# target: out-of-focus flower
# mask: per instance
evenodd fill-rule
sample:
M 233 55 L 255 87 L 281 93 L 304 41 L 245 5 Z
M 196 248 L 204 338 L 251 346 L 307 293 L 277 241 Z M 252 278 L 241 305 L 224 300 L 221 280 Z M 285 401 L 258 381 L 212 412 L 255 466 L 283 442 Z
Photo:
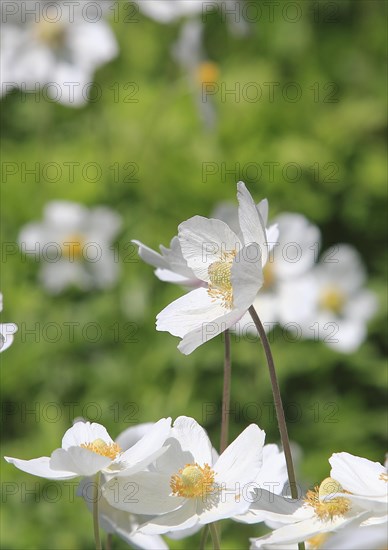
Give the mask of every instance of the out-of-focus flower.
M 166 439 L 169 435 L 171 423 L 171 419 L 162 419 L 153 426 L 135 445 L 123 452 L 118 443 L 113 441 L 104 427 L 98 423 L 76 422 L 65 434 L 62 440 L 62 447 L 55 450 L 50 457 L 42 457 L 29 460 L 25 460 L 9 457 L 4 458 L 21 470 L 31 474 L 49 479 L 63 480 L 83 476 L 92 476 L 99 472 L 110 474 L 121 475 L 125 470 L 129 474 L 137 472 L 143 469 L 166 450 L 163 446 Z
M 205 283 L 205 287 L 195 289 L 170 304 L 157 317 L 157 330 L 166 331 L 182 339 L 178 347 L 183 354 L 189 354 L 199 346 L 234 325 L 248 310 L 263 282 L 262 269 L 266 263 L 268 255 L 267 237 L 263 220 L 249 192 L 242 181 L 237 184 L 238 191 L 240 237 L 228 225 L 220 220 L 195 216 L 180 225 L 178 235 L 183 257 L 198 279 Z
M 15 332 L 16 332 L 18 328 L 16 324 L 12 323 L 0 323 L 0 352 L 4 351 L 12 344 L 13 340 L 13 336 Z M 3 308 L 3 297 L 1 292 L 0 294 L 0 313 Z
M 373 525 L 387 523 L 387 484 L 388 476 L 386 468 L 380 464 L 345 453 L 333 454 L 329 461 L 332 466 L 330 477 L 325 479 L 320 485 L 313 490 L 308 491 L 303 505 L 290 515 L 282 514 L 281 501 L 273 501 L 273 512 L 278 508 L 278 514 L 267 518 L 268 523 L 274 522 L 282 526 L 271 533 L 257 539 L 252 539 L 252 549 L 287 548 L 293 548 L 299 542 L 307 541 L 307 548 L 320 548 L 330 538 L 328 534 L 341 530 L 346 526 L 363 529 Z
M 174 423 L 170 436 L 166 441 L 167 451 L 149 467 L 149 471 L 144 471 L 130 477 L 116 477 L 103 486 L 103 494 L 110 504 L 126 511 L 154 516 L 140 527 L 138 531 L 148 534 L 159 534 L 187 529 L 213 522 L 242 513 L 248 508 L 251 488 L 260 471 L 265 433 L 252 423 L 215 461 L 210 441 L 206 433 L 193 418 L 179 417 Z M 128 489 L 133 482 L 137 490 L 135 499 L 128 498 Z
M 341 352 L 350 353 L 356 350 L 366 337 L 366 325 L 377 309 L 377 300 L 373 292 L 363 288 L 366 278 L 366 272 L 360 256 L 352 246 L 345 244 L 339 244 L 328 249 L 314 268 L 297 279 L 285 282 L 281 287 L 279 297 L 282 304 L 280 320 L 283 325 L 294 322 L 298 323 L 304 337 L 323 340 L 327 345 Z
M 217 82 L 219 75 L 219 69 L 216 63 L 206 59 L 203 44 L 203 34 L 204 26 L 199 20 L 195 19 L 188 21 L 182 26 L 179 37 L 172 50 L 174 57 L 188 77 L 200 115 L 206 128 L 210 129 L 214 127 L 216 120 L 216 115 L 214 103 L 212 97 L 218 86 Z
M 138 0 L 138 5 L 141 11 L 147 16 L 161 23 L 170 23 L 183 17 L 188 17 L 203 13 L 209 8 L 211 11 L 214 7 L 214 1 L 206 0 L 146 0 L 148 1 Z
M 103 18 L 110 5 L 111 1 L 84 3 L 75 1 L 27 0 L 23 2 L 3 2 L 1 37 L 1 86 L 3 94 L 17 87 L 27 92 L 37 92 L 39 88 L 46 85 L 46 93 L 52 99 L 70 106 L 80 106 L 87 101 L 91 82 L 96 69 L 114 58 L 118 52 L 117 42 L 112 31 Z
M 351 524 L 338 532 L 325 536 L 323 534 L 320 548 L 318 550 L 364 550 L 368 548 L 375 550 L 385 550 L 388 546 L 388 531 L 386 523 L 382 523 L 374 525 L 354 526 Z
M 313 267 L 320 243 L 320 233 L 318 228 L 312 224 L 302 215 L 295 213 L 284 213 L 274 218 L 274 224 L 270 226 L 267 235 L 268 242 L 271 252 L 263 271 L 264 283 L 253 304 L 267 331 L 271 329 L 283 317 L 282 312 L 287 305 L 282 298 L 281 289 L 283 282 L 296 281 Z M 247 333 L 257 334 L 257 331 L 249 315 L 245 315 L 236 325 L 236 332 L 243 334 Z M 217 212 L 219 217 L 227 222 L 228 217 L 232 219 L 235 215 L 234 211 L 229 208 L 223 207 Z M 293 322 L 298 322 L 298 317 L 300 313 L 303 320 L 305 316 L 303 302 L 292 311 Z M 268 202 L 262 209 L 262 216 L 266 225 L 268 224 Z
M 121 228 L 121 218 L 117 213 L 106 207 L 100 206 L 89 210 L 80 204 L 64 201 L 52 201 L 45 206 L 43 222 L 33 222 L 23 227 L 19 235 L 19 242 L 22 252 L 33 255 L 37 258 L 41 258 L 44 263 L 41 267 L 40 276 L 44 286 L 50 293 L 59 293 L 69 286 L 74 285 L 86 290 L 93 288 L 107 288 L 113 285 L 117 279 L 119 272 L 119 266 L 112 246 L 112 242 Z

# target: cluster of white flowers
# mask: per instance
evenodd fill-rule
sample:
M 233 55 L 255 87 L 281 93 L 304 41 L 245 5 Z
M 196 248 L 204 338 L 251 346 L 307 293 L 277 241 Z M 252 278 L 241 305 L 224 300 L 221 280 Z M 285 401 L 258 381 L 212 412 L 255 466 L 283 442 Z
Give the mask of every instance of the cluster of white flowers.
M 300 214 L 286 213 L 279 215 L 268 228 L 268 203 L 265 199 L 256 205 L 243 183 L 239 181 L 238 188 L 239 209 L 228 205 L 221 205 L 214 211 L 214 218 L 208 219 L 197 216 L 179 225 L 179 237 L 174 237 L 169 248 L 161 247 L 161 255 L 138 241 L 134 241 L 139 247 L 139 255 L 146 262 L 157 268 L 155 274 L 161 280 L 196 289 L 171 304 L 157 316 L 157 330 L 166 330 L 183 339 L 178 348 L 184 353 L 189 353 L 199 345 L 231 327 L 240 334 L 257 333 L 247 309 L 253 303 L 266 329 L 270 330 L 278 323 L 283 327 L 297 332 L 297 337 L 320 339 L 338 351 L 350 353 L 356 350 L 366 337 L 366 323 L 376 311 L 377 301 L 373 292 L 363 287 L 366 280 L 366 272 L 359 254 L 352 246 L 345 244 L 333 245 L 318 259 L 321 238 L 319 229 Z
M 168 548 L 160 534 L 172 538 L 183 538 L 193 534 L 203 526 L 227 518 L 250 524 L 264 522 L 276 529 L 270 534 L 252 541 L 251 549 L 296 548 L 298 542 L 307 541 L 307 548 L 350 548 L 350 546 L 330 546 L 339 534 L 346 542 L 357 534 L 365 539 L 371 532 L 383 545 L 387 519 L 387 469 L 380 464 L 345 453 L 333 454 L 329 461 L 332 467 L 329 477 L 298 501 L 292 500 L 283 493 L 287 478 L 284 454 L 274 445 L 264 445 L 265 432 L 253 423 L 247 427 L 227 448 L 219 457 L 203 428 L 192 418 L 182 416 L 176 419 L 172 426 L 170 417 L 153 424 L 145 424 L 126 429 L 114 442 L 101 424 L 78 421 L 64 435 L 61 448 L 55 450 L 50 456 L 29 460 L 5 457 L 8 462 L 25 472 L 52 480 L 64 480 L 82 476 L 78 491 L 91 510 L 98 499 L 100 525 L 108 533 L 115 533 L 131 545 L 147 550 Z M 91 478 L 100 473 L 99 480 Z

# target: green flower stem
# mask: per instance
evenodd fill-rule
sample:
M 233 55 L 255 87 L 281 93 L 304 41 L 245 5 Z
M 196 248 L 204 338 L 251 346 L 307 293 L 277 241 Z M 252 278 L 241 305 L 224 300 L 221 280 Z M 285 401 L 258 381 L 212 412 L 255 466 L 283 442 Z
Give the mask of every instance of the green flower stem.
M 205 550 L 206 546 L 207 539 L 209 534 L 209 525 L 205 525 L 202 531 L 199 548 L 199 550 Z
M 230 398 L 231 376 L 231 363 L 230 340 L 230 333 L 228 329 L 223 334 L 225 343 L 224 366 L 224 383 L 223 387 L 222 410 L 221 426 L 220 447 L 220 454 L 224 451 L 228 445 L 229 420 Z
M 271 349 L 263 326 L 254 307 L 250 306 L 249 312 L 258 331 L 265 353 L 269 370 L 275 407 L 282 444 L 283 449 L 285 456 L 289 483 L 292 499 L 299 499 L 292 457 L 284 411 L 281 396 Z M 298 546 L 299 550 L 305 550 L 305 546 L 304 543 L 299 543 Z
M 113 537 L 112 533 L 108 533 L 107 535 L 106 544 L 106 550 L 112 550 L 112 547 Z
M 94 534 L 95 544 L 96 550 L 102 550 L 100 535 L 99 524 L 99 511 L 98 507 L 100 495 L 99 493 L 100 485 L 100 471 L 95 476 L 94 492 L 93 497 L 93 522 Z
M 213 545 L 213 550 L 220 550 L 220 541 L 217 527 L 215 523 L 210 523 L 209 525 L 209 529 L 211 534 Z

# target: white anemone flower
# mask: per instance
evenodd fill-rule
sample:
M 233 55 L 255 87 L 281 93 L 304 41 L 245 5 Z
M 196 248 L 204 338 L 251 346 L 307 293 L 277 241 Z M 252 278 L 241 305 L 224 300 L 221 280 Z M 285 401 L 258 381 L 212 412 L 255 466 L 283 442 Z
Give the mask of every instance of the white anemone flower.
M 170 436 L 166 441 L 167 451 L 149 466 L 148 470 L 129 477 L 115 477 L 102 487 L 103 494 L 111 505 L 125 511 L 155 516 L 140 526 L 139 531 L 145 534 L 159 534 L 193 528 L 194 526 L 207 524 L 242 513 L 249 507 L 249 497 L 252 484 L 258 475 L 262 464 L 262 450 L 266 434 L 255 425 L 248 426 L 226 450 L 215 460 L 211 443 L 206 433 L 194 419 L 187 417 L 179 417 L 174 423 Z
M 18 329 L 17 325 L 13 323 L 0 323 L 0 352 L 5 351 L 12 343 L 14 338 L 14 334 Z M 3 308 L 3 297 L 1 292 L 0 294 L 0 313 Z
M 330 533 L 339 531 L 347 527 L 357 527 L 361 529 L 387 522 L 387 469 L 380 464 L 345 453 L 334 453 L 329 461 L 332 466 L 330 477 L 326 478 L 318 487 L 307 492 L 304 503 L 292 514 L 282 516 L 282 510 L 281 503 L 277 501 L 273 503 L 273 511 L 279 513 L 271 518 L 267 518 L 268 523 L 274 522 L 282 526 L 268 535 L 252 540 L 252 549 L 286 548 L 303 541 L 307 541 L 307 547 L 314 548 L 320 548 L 329 537 Z
M 211 9 L 214 8 L 214 1 L 206 0 L 138 0 L 138 5 L 141 11 L 148 17 L 160 23 L 168 24 L 183 17 L 191 17 L 203 13 L 207 6 Z
M 70 106 L 79 106 L 87 102 L 91 82 L 96 69 L 116 57 L 118 50 L 116 39 L 108 24 L 104 20 L 104 15 L 112 2 L 91 2 L 85 7 L 82 2 L 73 1 L 27 0 L 19 3 L 3 1 L 4 9 L 1 33 L 1 85 L 3 95 L 16 86 L 27 92 L 37 92 L 36 87 L 47 85 L 46 93 L 54 100 Z
M 80 204 L 66 201 L 52 201 L 45 206 L 43 222 L 32 222 L 23 227 L 19 235 L 19 242 L 22 252 L 42 259 L 43 263 L 41 267 L 40 276 L 43 286 L 50 292 L 54 294 L 60 293 L 69 286 L 73 285 L 85 290 L 89 290 L 93 288 L 109 288 L 115 283 L 119 274 L 119 265 L 112 244 L 121 227 L 121 217 L 108 207 L 101 206 L 89 209 Z
M 247 311 L 252 304 L 263 282 L 262 270 L 266 263 L 268 255 L 267 237 L 263 220 L 249 192 L 242 181 L 237 184 L 238 191 L 240 235 L 237 235 L 224 221 L 195 216 L 180 224 L 178 236 L 183 256 L 188 266 L 203 283 L 204 287 L 197 288 L 167 306 L 157 317 L 157 330 L 166 331 L 182 339 L 178 347 L 183 354 L 189 354 L 199 346 L 234 325 Z
M 338 351 L 346 353 L 353 353 L 359 347 L 366 337 L 366 325 L 377 309 L 377 302 L 375 294 L 371 291 L 362 287 L 366 281 L 366 272 L 360 255 L 352 246 L 345 244 L 338 244 L 328 249 L 323 255 L 319 262 L 312 270 L 295 280 L 285 282 L 281 287 L 280 298 L 282 303 L 281 318 L 281 324 L 298 321 L 303 337 L 322 340 L 329 346 Z
M 127 543 L 132 547 L 147 550 L 160 550 L 169 549 L 164 540 L 158 535 L 146 535 L 138 532 L 138 526 L 148 519 L 144 516 L 138 516 L 115 508 L 109 504 L 102 494 L 100 494 L 98 503 L 99 519 L 99 525 L 106 533 L 115 534 Z M 153 429 L 154 423 L 143 423 L 126 429 L 116 438 L 115 442 L 124 451 L 128 450 L 136 444 L 147 434 Z M 91 513 L 93 509 L 94 493 L 94 482 L 93 478 L 83 478 L 81 481 L 77 491 L 77 495 L 83 497 Z M 101 486 L 112 477 L 113 474 L 103 473 L 101 479 Z
M 62 480 L 75 478 L 81 476 L 92 476 L 100 472 L 119 475 L 124 472 L 133 473 L 143 469 L 158 456 L 165 452 L 164 443 L 170 432 L 171 419 L 162 419 L 136 444 L 129 449 L 123 452 L 119 445 L 111 439 L 106 429 L 98 423 L 82 422 L 76 422 L 64 435 L 61 448 L 54 450 L 50 457 L 42 457 L 30 460 L 25 460 L 9 457 L 4 457 L 8 462 L 15 465 L 19 469 L 30 474 L 54 480 Z

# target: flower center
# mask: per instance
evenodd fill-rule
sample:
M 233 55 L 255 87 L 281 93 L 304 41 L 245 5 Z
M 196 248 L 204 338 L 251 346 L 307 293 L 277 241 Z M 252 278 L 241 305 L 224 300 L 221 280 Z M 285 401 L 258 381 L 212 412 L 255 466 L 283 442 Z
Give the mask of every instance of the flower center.
M 267 290 L 271 288 L 274 285 L 275 281 L 275 274 L 273 266 L 273 263 L 272 263 L 268 261 L 263 269 L 263 274 L 264 280 L 262 288 L 262 290 Z
M 63 255 L 71 261 L 78 260 L 82 259 L 84 244 L 84 240 L 82 235 L 75 233 L 76 234 L 71 234 L 64 238 L 62 244 L 62 251 Z
M 45 44 L 51 48 L 59 48 L 63 46 L 65 39 L 65 29 L 63 23 L 56 21 L 51 21 L 43 19 L 36 24 L 35 33 L 36 38 L 41 42 Z
M 117 456 L 122 451 L 120 447 L 117 443 L 112 443 L 108 444 L 100 438 L 99 438 L 90 443 L 81 444 L 80 446 L 95 453 L 109 458 L 114 460 Z
M 328 538 L 330 536 L 326 533 L 321 533 L 314 536 L 307 540 L 307 542 L 309 546 L 312 550 L 318 550 Z
M 388 483 L 388 474 L 386 473 L 382 473 L 381 475 L 380 473 L 379 479 L 387 483 Z
M 233 309 L 233 290 L 231 280 L 231 270 L 236 253 L 236 251 L 224 253 L 222 259 L 211 264 L 208 268 L 209 281 L 208 286 L 208 293 L 213 300 L 221 300 L 222 306 L 228 309 Z
M 322 520 L 331 520 L 337 516 L 342 516 L 350 510 L 351 506 L 350 500 L 343 497 L 338 497 L 327 500 L 322 500 L 326 497 L 344 492 L 343 486 L 333 478 L 328 477 L 322 481 L 321 485 L 313 490 L 308 491 L 306 495 L 305 502 L 314 508 L 316 515 Z
M 211 61 L 204 61 L 198 65 L 197 70 L 197 77 L 199 84 L 212 83 L 217 83 L 219 76 L 219 69 L 217 64 Z
M 334 286 L 330 286 L 323 290 L 320 296 L 319 302 L 321 307 L 325 309 L 329 310 L 337 314 L 341 313 L 342 310 L 345 303 L 345 298 L 344 294 L 341 290 Z
M 208 464 L 206 464 L 202 467 L 196 463 L 194 464 L 188 464 L 171 477 L 170 486 L 174 496 L 178 496 L 188 498 L 202 497 L 215 491 L 214 478 L 215 474 Z

